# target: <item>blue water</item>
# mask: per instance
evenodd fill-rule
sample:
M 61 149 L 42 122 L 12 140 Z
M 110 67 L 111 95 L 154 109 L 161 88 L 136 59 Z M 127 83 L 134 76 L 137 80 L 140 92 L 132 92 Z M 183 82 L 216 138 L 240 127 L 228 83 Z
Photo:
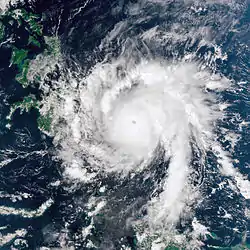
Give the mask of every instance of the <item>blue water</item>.
M 33 109 L 28 113 L 20 114 L 19 110 L 14 114 L 11 129 L 6 128 L 7 121 L 4 119 L 9 112 L 10 104 L 20 100 L 31 93 L 40 98 L 40 92 L 35 86 L 24 89 L 14 80 L 18 70 L 13 66 L 9 67 L 11 49 L 6 46 L 0 48 L 1 57 L 0 62 L 0 161 L 4 160 L 4 151 L 11 150 L 10 159 L 18 158 L 0 169 L 0 190 L 10 194 L 18 192 L 27 192 L 33 197 L 14 203 L 8 198 L 0 199 L 0 205 L 9 206 L 17 208 L 35 209 L 51 197 L 55 202 L 41 217 L 29 219 L 22 218 L 18 216 L 0 216 L 0 227 L 8 225 L 7 229 L 0 231 L 4 234 L 20 228 L 26 228 L 28 233 L 25 238 L 29 245 L 17 249 L 36 249 L 40 246 L 59 247 L 59 242 L 53 238 L 44 242 L 44 238 L 48 238 L 49 232 L 59 232 L 64 228 L 65 222 L 69 223 L 69 233 L 73 241 L 84 225 L 89 225 L 90 221 L 84 210 L 84 205 L 90 195 L 98 195 L 98 187 L 91 184 L 70 189 L 70 184 L 66 183 L 59 187 L 48 185 L 61 179 L 61 163 L 53 157 L 56 153 L 52 143 L 52 139 L 41 132 L 37 126 L 38 111 Z M 66 1 L 59 2 L 50 1 L 39 1 L 31 7 L 39 15 L 45 14 L 44 25 L 44 34 L 52 35 L 55 26 L 61 39 L 63 53 L 81 64 L 85 70 L 104 58 L 106 52 L 113 56 L 119 55 L 120 51 L 116 44 L 105 51 L 99 51 L 98 46 L 100 42 L 119 21 L 127 19 L 126 7 L 131 1 L 91 1 L 79 15 L 73 16 L 73 10 L 83 5 L 83 1 Z M 228 60 L 224 61 L 217 59 L 216 64 L 216 71 L 237 82 L 242 81 L 247 82 L 237 94 L 227 91 L 221 96 L 221 100 L 229 101 L 233 104 L 229 111 L 232 115 L 220 122 L 226 127 L 232 130 L 236 129 L 242 120 L 249 121 L 250 111 L 249 79 L 250 55 L 250 42 L 249 29 L 250 7 L 249 2 L 244 13 L 239 13 L 237 28 L 240 32 L 221 32 L 225 27 L 214 26 L 216 41 L 228 55 Z M 243 232 L 250 228 L 250 221 L 244 216 L 244 208 L 250 206 L 249 200 L 235 194 L 229 199 L 230 188 L 227 187 L 205 201 L 197 208 L 196 217 L 205 223 L 220 238 L 216 239 L 208 239 L 207 244 L 228 247 L 228 249 L 241 242 Z M 136 176 L 132 180 L 126 179 L 122 181 L 111 175 L 102 179 L 102 183 L 106 185 L 114 197 L 111 202 L 115 210 L 110 213 L 110 217 L 118 211 L 120 207 L 129 205 L 132 199 L 138 199 L 138 209 L 149 200 L 149 194 L 152 189 L 152 180 L 143 180 L 144 174 Z M 119 249 L 123 243 L 136 250 L 135 235 L 132 229 L 124 227 L 128 215 L 124 216 L 116 225 L 100 216 L 95 219 L 95 229 L 90 239 L 99 246 L 106 238 L 114 242 L 115 249 Z M 170 14 L 176 7 L 174 3 L 168 4 L 170 13 L 168 17 L 159 16 L 161 6 L 152 5 L 141 13 L 151 15 L 150 21 L 135 25 L 125 36 L 130 36 L 158 25 L 170 25 L 177 14 Z M 250 135 L 248 126 L 244 126 L 240 132 L 241 137 L 233 153 L 233 158 L 238 158 L 240 172 L 246 174 L 250 181 L 250 169 L 248 165 L 250 157 Z M 208 170 L 203 181 L 204 192 L 210 193 L 212 187 L 224 179 L 213 172 L 215 160 L 212 154 L 208 154 L 207 160 Z M 158 157 L 158 167 L 152 166 L 151 173 L 154 179 L 162 179 L 168 166 Z M 227 208 L 228 212 L 234 214 L 239 220 L 221 222 L 218 218 L 218 208 L 222 205 Z M 21 48 L 26 46 L 27 32 L 22 28 L 12 30 L 8 32 L 17 34 L 21 37 L 16 39 L 16 45 Z M 159 47 L 154 47 L 154 53 L 164 58 L 174 58 L 173 51 Z M 183 44 L 178 44 L 178 55 L 182 56 L 186 51 L 194 51 L 197 47 L 197 42 L 188 48 L 184 48 Z M 197 56 L 201 57 L 212 48 L 204 47 L 197 52 Z M 143 44 L 139 43 L 135 46 L 141 47 L 143 56 L 147 57 L 147 51 L 143 49 Z M 128 194 L 127 200 L 122 203 L 117 202 L 124 194 Z M 43 51 L 43 47 L 41 51 L 31 50 L 30 58 Z M 46 155 L 32 154 L 33 151 L 47 151 Z M 236 112 L 240 114 L 241 119 L 237 121 L 233 119 Z M 84 241 L 78 249 L 87 249 Z M 116 5 L 117 9 L 116 15 L 110 12 Z M 232 231 L 236 225 L 240 233 Z M 0 249 L 11 249 L 8 244 Z M 207 11 L 200 15 L 209 15 Z M 250 234 L 246 241 L 250 243 Z M 118 241 L 122 236 L 124 241 Z M 59 17 L 61 21 L 57 27 Z M 211 249 L 205 245 L 204 249 Z M 180 224 L 179 231 L 183 230 Z M 75 211 L 80 207 L 81 211 Z

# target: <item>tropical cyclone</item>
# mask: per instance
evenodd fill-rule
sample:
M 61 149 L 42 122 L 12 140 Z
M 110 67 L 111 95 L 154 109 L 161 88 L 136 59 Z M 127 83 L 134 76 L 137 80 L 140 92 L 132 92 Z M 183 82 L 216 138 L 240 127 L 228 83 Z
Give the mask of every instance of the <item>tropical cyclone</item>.
M 235 1 L 225 2 L 203 1 L 164 1 L 141 0 L 127 4 L 121 0 L 112 11 L 109 19 L 109 5 L 104 16 L 98 12 L 99 19 L 94 17 L 94 25 L 80 33 L 81 28 L 93 18 L 94 14 L 87 9 L 102 9 L 97 1 L 90 2 L 79 9 L 77 4 L 67 23 L 72 21 L 69 43 L 65 45 L 57 36 L 45 41 L 50 49 L 30 62 L 26 77 L 29 82 L 38 81 L 42 99 L 39 103 L 30 95 L 22 101 L 14 104 L 9 117 L 18 107 L 29 112 L 33 106 L 38 108 L 43 119 L 38 128 L 46 129 L 53 138 L 55 149 L 50 150 L 62 161 L 60 181 L 54 181 L 52 186 L 59 186 L 70 200 L 64 207 L 65 199 L 57 200 L 57 193 L 35 210 L 18 209 L 2 205 L 2 215 L 19 217 L 31 219 L 43 215 L 45 210 L 59 206 L 60 217 L 66 226 L 48 225 L 49 238 L 46 234 L 44 243 L 49 242 L 50 234 L 56 234 L 53 246 L 60 244 L 63 250 L 72 245 L 86 248 L 94 246 L 99 249 L 125 249 L 124 243 L 132 246 L 132 235 L 138 249 L 164 249 L 173 246 L 185 249 L 200 249 L 206 238 L 212 237 L 212 232 L 221 237 L 220 231 L 227 227 L 229 239 L 242 239 L 242 232 L 247 233 L 243 214 L 249 197 L 249 181 L 242 175 L 229 146 L 231 138 L 238 138 L 240 134 L 235 124 L 231 124 L 228 119 L 236 114 L 230 108 L 235 109 L 239 118 L 239 106 L 228 104 L 235 100 L 240 100 L 238 85 L 230 76 L 228 69 L 221 67 L 231 64 L 229 49 L 224 47 L 222 37 L 238 27 L 240 11 L 244 9 L 244 4 L 239 4 Z M 81 60 L 74 61 L 74 55 L 66 56 L 67 46 L 75 47 L 75 39 L 80 46 L 75 50 Z M 94 35 L 102 30 L 106 23 L 110 25 L 101 37 Z M 2 165 L 6 165 L 17 159 L 8 158 L 9 152 Z M 95 47 L 88 48 L 89 38 L 96 40 Z M 35 26 L 37 35 L 42 36 L 41 26 Z M 56 33 L 60 30 L 65 22 L 60 19 Z M 121 10 L 122 18 L 116 21 L 114 17 Z M 1 2 L 3 9 L 9 8 L 7 2 Z M 69 244 L 63 240 L 64 236 L 69 239 Z M 22 139 L 23 144 L 27 145 L 26 140 Z M 114 20 L 114 24 L 105 21 Z M 231 221 L 238 222 L 234 226 Z
M 55 142 L 60 144 L 59 156 L 64 160 L 66 178 L 67 177 L 86 182 L 94 181 L 96 176 L 101 173 L 114 173 L 125 177 L 130 173 L 140 172 L 150 167 L 161 153 L 164 152 L 163 161 L 169 164 L 166 177 L 162 181 L 163 192 L 148 203 L 148 214 L 145 219 L 152 230 L 160 235 L 165 231 L 164 237 L 172 234 L 181 216 L 187 212 L 189 217 L 192 204 L 200 196 L 191 176 L 195 170 L 192 162 L 194 147 L 198 148 L 200 169 L 204 167 L 206 154 L 211 148 L 217 139 L 214 130 L 217 120 L 224 116 L 219 97 L 220 93 L 230 86 L 230 82 L 225 78 L 202 69 L 194 63 L 175 63 L 169 64 L 163 61 L 151 60 L 143 60 L 139 63 L 128 63 L 122 59 L 107 63 L 98 63 L 87 77 L 81 80 L 78 88 L 65 92 L 60 99 L 65 101 L 59 105 L 54 118 L 56 134 Z M 60 122 L 62 113 L 64 118 L 63 131 Z
M 171 65 L 155 61 L 143 61 L 137 65 L 122 65 L 118 62 L 96 66 L 88 77 L 84 81 L 88 84 L 79 88 L 80 105 L 70 125 L 68 135 L 75 140 L 67 138 L 64 142 L 75 143 L 74 150 L 78 147 L 78 151 L 84 155 L 88 155 L 88 159 L 97 160 L 107 163 L 103 165 L 105 171 L 127 172 L 132 170 L 136 171 L 139 166 L 147 166 L 152 156 L 156 153 L 158 148 L 164 148 L 166 159 L 172 158 L 172 162 L 178 159 L 179 165 L 188 166 L 191 152 L 190 143 L 196 143 L 205 151 L 208 147 L 212 137 L 213 124 L 219 116 L 219 107 L 216 103 L 215 91 L 221 91 L 228 86 L 229 82 L 221 78 L 211 77 L 208 72 L 198 70 L 196 64 L 181 64 Z M 64 108 L 68 110 L 70 105 L 79 105 L 79 103 L 67 101 Z M 126 68 L 123 73 L 119 72 L 120 67 Z M 67 152 L 71 149 L 69 145 L 65 145 Z M 68 113 L 72 116 L 71 112 L 66 112 L 66 118 Z M 70 110 L 77 110 L 73 106 Z M 180 155 L 176 157 L 177 151 Z M 212 88 L 213 92 L 208 90 Z
M 227 115 L 229 105 L 223 97 L 225 92 L 234 91 L 234 83 L 216 71 L 216 62 L 227 60 L 227 54 L 211 39 L 211 35 L 206 25 L 208 17 L 222 24 L 227 23 L 217 11 L 205 18 L 203 14 L 195 16 L 204 9 L 188 8 L 189 15 L 183 14 L 185 18 L 180 18 L 182 11 L 173 11 L 180 6 L 176 3 L 168 10 L 162 12 L 172 16 L 177 24 L 169 26 L 162 25 L 139 29 L 139 33 L 135 32 L 135 23 L 140 26 L 141 9 L 135 4 L 128 7 L 128 20 L 117 23 L 101 42 L 96 52 L 101 52 L 107 56 L 93 60 L 93 64 L 86 71 L 78 64 L 81 73 L 63 67 L 61 78 L 53 84 L 54 91 L 48 88 L 49 96 L 45 96 L 43 110 L 53 112 L 52 133 L 59 158 L 63 160 L 64 180 L 84 186 L 101 184 L 108 190 L 102 198 L 90 196 L 88 203 L 93 199 L 102 204 L 100 209 L 113 226 L 120 221 L 119 234 L 124 230 L 123 222 L 127 219 L 137 234 L 147 235 L 154 240 L 158 237 L 165 247 L 173 243 L 186 249 L 198 249 L 202 244 L 199 230 L 208 235 L 206 228 L 209 224 L 199 218 L 195 219 L 197 206 L 206 199 L 211 200 L 204 191 L 209 178 L 203 186 L 204 172 L 217 176 L 222 179 L 226 176 L 234 177 L 235 184 L 242 187 L 242 175 L 234 167 L 228 154 L 218 140 L 222 121 Z M 126 192 L 133 192 L 134 186 L 126 188 L 119 184 L 125 180 L 129 183 L 133 183 L 133 176 L 141 176 L 137 184 L 139 192 L 144 192 L 138 206 L 136 196 L 131 198 Z M 188 23 L 197 23 L 197 19 L 201 25 L 191 29 Z M 178 51 L 181 43 L 185 44 L 183 55 Z M 112 53 L 114 45 L 118 47 L 116 53 Z M 106 178 L 117 183 L 105 183 Z M 210 157 L 213 162 L 211 167 L 207 160 Z M 108 235 L 114 228 L 105 229 Z M 147 5 L 147 13 L 152 13 L 148 9 L 154 5 Z M 152 187 L 146 188 L 147 180 Z M 135 212 L 130 206 L 138 208 Z M 180 223 L 184 230 L 178 228 Z M 148 1 L 140 1 L 142 5 Z M 155 176 L 157 170 L 160 174 Z

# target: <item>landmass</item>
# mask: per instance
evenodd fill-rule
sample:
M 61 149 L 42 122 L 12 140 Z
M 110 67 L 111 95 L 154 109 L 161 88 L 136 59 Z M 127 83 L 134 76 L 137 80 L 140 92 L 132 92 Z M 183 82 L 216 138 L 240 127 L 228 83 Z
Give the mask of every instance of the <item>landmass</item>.
M 57 59 L 60 55 L 60 43 L 59 38 L 55 36 L 50 37 L 43 34 L 43 28 L 42 19 L 43 17 L 24 9 L 16 9 L 13 7 L 1 14 L 0 15 L 0 45 L 7 46 L 12 49 L 12 55 L 10 61 L 10 66 L 16 68 L 17 73 L 15 79 L 23 88 L 27 88 L 29 86 L 42 84 L 42 82 L 49 72 L 53 70 L 57 62 Z M 11 104 L 9 113 L 6 118 L 7 122 L 7 127 L 10 128 L 13 114 L 19 110 L 20 113 L 29 112 L 33 108 L 37 109 L 39 114 L 37 121 L 39 129 L 44 132 L 48 133 L 51 129 L 52 115 L 51 109 L 48 113 L 41 114 L 40 109 L 41 105 L 41 101 L 38 101 L 34 95 L 27 95 L 20 100 Z M 28 31 L 28 37 L 16 37 L 15 32 L 16 29 L 22 32 Z

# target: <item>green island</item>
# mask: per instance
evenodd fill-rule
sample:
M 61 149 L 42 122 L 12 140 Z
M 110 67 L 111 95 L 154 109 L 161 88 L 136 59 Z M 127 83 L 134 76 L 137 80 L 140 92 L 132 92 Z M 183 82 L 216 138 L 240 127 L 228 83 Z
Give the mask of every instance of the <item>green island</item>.
M 3 40 L 4 36 L 4 26 L 2 22 L 0 20 L 0 42 Z
M 181 249 L 175 246 L 167 246 L 169 247 L 165 248 L 165 250 L 178 250 Z
M 13 46 L 12 56 L 11 60 L 11 64 L 13 64 L 17 66 L 18 70 L 19 73 L 17 74 L 16 79 L 23 87 L 27 87 L 28 86 L 27 75 L 30 61 L 31 60 L 27 59 L 28 54 L 28 50 L 22 49 L 17 49 L 17 48 Z
M 28 112 L 32 109 L 30 108 L 38 108 L 39 105 L 37 101 L 33 95 L 29 95 L 29 96 L 24 97 L 22 101 L 16 102 L 12 104 L 9 115 L 6 117 L 8 121 L 11 121 L 12 117 L 14 113 L 17 109 L 20 109 L 20 113 L 27 112 Z
M 230 250 L 246 250 L 250 249 L 250 245 L 247 243 L 246 242 L 246 234 L 247 233 L 243 234 L 242 238 L 242 242 L 239 244 L 232 247 L 224 247 L 212 245 L 208 245 L 209 248 L 212 249 Z M 210 237 L 213 239 L 218 240 L 221 238 L 219 237 L 213 232 L 212 232 L 207 236 Z
M 44 53 L 46 54 L 44 55 L 49 55 L 55 57 L 59 56 L 61 53 L 61 49 L 60 42 L 58 38 L 59 37 L 51 37 L 45 36 L 44 39 L 45 39 L 46 49 Z
M 10 16 L 15 20 L 17 21 L 19 25 L 25 24 L 25 29 L 31 34 L 37 38 L 43 36 L 43 26 L 41 23 L 41 17 L 38 15 L 31 12 L 28 12 L 24 9 L 15 9 L 7 12 L 6 15 Z
M 40 104 L 36 99 L 34 95 L 31 95 L 24 97 L 22 101 L 16 102 L 12 104 L 9 114 L 6 118 L 8 122 L 11 122 L 13 114 L 18 110 L 20 110 L 21 115 L 24 112 L 31 112 L 29 111 L 33 108 L 38 110 L 37 111 L 39 112 L 38 120 L 37 118 L 38 128 L 41 130 L 45 132 L 49 133 L 51 129 L 52 117 L 52 113 L 51 111 L 45 114 L 44 115 L 40 113 Z M 10 127 L 10 124 L 7 126 Z
M 4 16 L 11 17 L 10 23 L 13 25 L 18 24 L 18 27 L 22 27 L 23 29 L 28 31 L 29 35 L 26 48 L 18 48 L 14 45 L 12 45 L 12 53 L 11 64 L 16 65 L 18 72 L 16 79 L 23 87 L 29 86 L 27 77 L 29 66 L 32 59 L 34 59 L 34 53 L 28 53 L 33 50 L 28 46 L 32 46 L 35 48 L 41 48 L 41 42 L 39 41 L 43 39 L 42 30 L 43 32 L 43 27 L 41 23 L 41 19 L 37 14 L 30 13 L 23 9 L 18 9 L 14 10 L 9 10 Z M 4 20 L 4 17 L 1 18 Z
M 50 37 L 43 35 L 42 16 L 29 12 L 24 9 L 11 9 L 1 15 L 0 13 L 0 42 L 5 42 L 5 46 L 12 49 L 12 53 L 10 61 L 10 66 L 17 68 L 17 73 L 15 78 L 18 83 L 20 83 L 23 88 L 26 88 L 34 82 L 41 82 L 45 76 L 42 77 L 39 72 L 39 65 L 36 65 L 41 59 L 48 58 L 47 62 L 57 61 L 55 59 L 60 53 L 60 42 L 58 37 Z M 44 132 L 48 132 L 51 130 L 52 116 L 52 110 L 44 114 L 40 113 L 41 102 L 36 100 L 35 96 L 29 94 L 17 102 L 13 103 L 10 108 L 10 111 L 6 119 L 8 123 L 6 127 L 11 128 L 10 124 L 12 117 L 16 110 L 20 110 L 20 113 L 29 112 L 33 108 L 38 110 L 39 114 L 37 121 L 39 129 Z M 7 36 L 5 31 L 6 27 L 16 27 L 21 30 L 28 32 L 28 37 L 22 38 L 23 37 L 17 38 L 21 41 L 8 42 L 9 40 L 13 40 L 14 33 Z M 28 77 L 31 70 L 35 71 L 35 77 Z
M 38 128 L 43 131 L 49 133 L 51 131 L 52 117 L 52 113 L 50 112 L 46 113 L 48 114 L 42 115 L 40 113 L 40 115 L 37 120 L 38 124 Z
M 29 43 L 27 43 L 37 47 L 41 47 L 41 43 L 33 36 L 30 35 L 29 38 Z

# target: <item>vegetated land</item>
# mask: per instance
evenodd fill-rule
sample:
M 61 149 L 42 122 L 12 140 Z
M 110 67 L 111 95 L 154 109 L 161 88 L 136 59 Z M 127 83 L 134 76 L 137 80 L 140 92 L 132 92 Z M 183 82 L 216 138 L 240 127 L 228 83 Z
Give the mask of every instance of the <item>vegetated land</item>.
M 16 68 L 17 72 L 15 79 L 19 83 L 25 88 L 29 86 L 30 84 L 28 77 L 29 70 L 32 63 L 36 56 L 42 53 L 46 56 L 57 56 L 60 52 L 60 43 L 57 37 L 47 37 L 43 35 L 42 16 L 37 15 L 24 9 L 10 9 L 10 10 L 1 15 L 0 16 L 0 45 L 3 44 L 12 50 L 12 53 L 10 61 L 10 65 Z M 16 102 L 11 105 L 9 114 L 6 118 L 8 122 L 10 122 L 14 113 L 18 109 L 21 113 L 28 112 L 33 108 L 37 109 L 39 113 L 38 120 L 37 118 L 38 127 L 43 131 L 49 132 L 51 128 L 52 116 L 51 111 L 45 114 L 41 114 L 40 109 L 41 103 L 37 101 L 35 96 L 29 94 L 21 99 L 21 100 Z M 18 30 L 20 34 L 24 34 L 24 37 L 15 35 L 16 30 Z M 36 79 L 40 79 L 39 75 L 37 75 Z M 6 125 L 10 127 L 10 123 Z M 28 36 L 27 38 L 27 32 L 28 30 Z

